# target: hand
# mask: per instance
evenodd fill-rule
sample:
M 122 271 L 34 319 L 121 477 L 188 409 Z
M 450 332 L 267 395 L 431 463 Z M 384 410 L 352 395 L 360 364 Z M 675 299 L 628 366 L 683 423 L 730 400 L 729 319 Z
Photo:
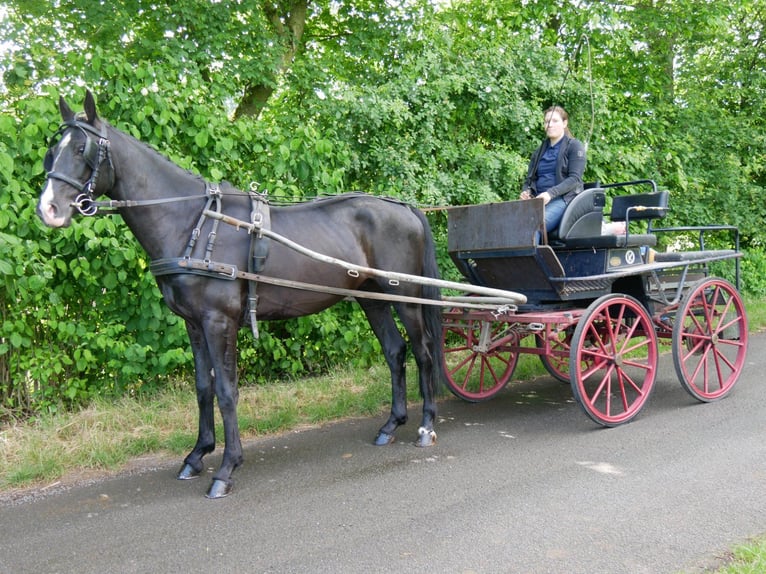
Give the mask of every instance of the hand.
M 523 200 L 529 199 L 532 197 L 530 192 L 527 188 L 527 190 L 522 191 L 520 195 L 520 199 Z
M 544 205 L 546 205 L 550 202 L 552 198 L 548 192 L 544 192 L 544 193 L 538 195 L 537 198 L 542 198 L 544 201 Z

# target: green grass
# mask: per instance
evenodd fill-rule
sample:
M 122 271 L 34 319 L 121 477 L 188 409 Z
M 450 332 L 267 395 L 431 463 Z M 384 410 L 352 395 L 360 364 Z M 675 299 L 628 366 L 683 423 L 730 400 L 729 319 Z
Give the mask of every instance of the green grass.
M 725 556 L 719 557 L 717 566 L 703 570 L 708 574 L 763 574 L 766 570 L 766 535 L 741 544 L 737 545 L 730 550 Z M 694 572 L 699 572 L 699 569 L 695 569 Z M 682 572 L 678 574 L 686 574 Z
M 750 330 L 752 332 L 762 331 L 766 327 L 766 301 L 754 299 L 748 297 L 744 297 L 748 318 Z
M 766 570 L 766 538 L 761 538 L 736 547 L 732 550 L 732 554 L 726 565 L 715 572 L 718 574 L 763 574 Z

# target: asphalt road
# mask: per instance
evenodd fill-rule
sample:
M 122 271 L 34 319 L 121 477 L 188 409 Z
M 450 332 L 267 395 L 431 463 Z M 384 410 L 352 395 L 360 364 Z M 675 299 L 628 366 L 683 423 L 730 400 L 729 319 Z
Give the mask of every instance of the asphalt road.
M 400 431 L 400 442 L 380 449 L 369 444 L 383 419 L 354 420 L 251 442 L 246 446 L 246 465 L 237 471 L 234 494 L 215 502 L 203 498 L 209 478 L 184 483 L 173 478 L 179 462 L 30 499 L 0 502 L 0 573 L 313 573 L 373 573 L 386 572 L 619 574 L 699 572 L 734 544 L 766 531 L 766 445 L 764 427 L 766 416 L 762 379 L 766 369 L 766 335 L 752 336 L 747 367 L 733 395 L 715 404 L 698 404 L 677 383 L 670 356 L 664 356 L 653 397 L 634 422 L 614 429 L 598 429 L 573 402 L 569 387 L 547 378 L 510 387 L 490 402 L 471 405 L 450 397 L 441 404 L 438 445 L 429 449 L 414 448 L 415 421 Z M 208 462 L 211 467 L 219 462 L 214 454 Z

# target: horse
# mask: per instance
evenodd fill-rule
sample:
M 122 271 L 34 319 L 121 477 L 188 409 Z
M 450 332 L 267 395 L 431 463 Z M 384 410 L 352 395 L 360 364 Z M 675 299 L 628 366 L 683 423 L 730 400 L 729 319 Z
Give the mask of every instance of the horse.
M 402 202 L 360 193 L 348 193 L 293 205 L 272 206 L 224 182 L 217 186 L 175 164 L 149 146 L 110 125 L 97 114 L 94 96 L 87 90 L 82 112 L 75 114 L 62 96 L 58 103 L 63 123 L 48 145 L 44 163 L 47 178 L 37 205 L 37 213 L 47 227 L 68 227 L 77 215 L 95 215 L 99 204 L 107 204 L 120 214 L 151 260 L 157 284 L 169 309 L 184 319 L 193 354 L 199 419 L 197 439 L 176 476 L 185 481 L 201 475 L 204 456 L 215 450 L 214 404 L 217 400 L 224 431 L 223 459 L 205 495 L 209 498 L 223 498 L 233 490 L 232 474 L 244 461 L 238 425 L 237 332 L 258 320 L 279 320 L 318 313 L 343 299 L 346 288 L 362 295 L 355 297 L 381 346 L 391 376 L 392 394 L 390 415 L 373 440 L 377 446 L 393 443 L 396 429 L 407 421 L 405 365 L 409 341 L 419 373 L 422 417 L 415 444 L 425 447 L 435 444 L 436 399 L 443 376 L 441 338 L 441 311 L 427 301 L 440 299 L 438 287 L 424 283 L 399 283 L 366 273 L 352 273 L 272 240 L 251 243 L 251 236 L 234 225 L 217 226 L 224 215 L 242 223 L 267 212 L 271 231 L 299 245 L 309 245 L 321 254 L 363 267 L 435 279 L 439 277 L 433 238 L 427 220 L 418 209 Z M 251 268 L 256 251 L 258 277 L 280 278 L 279 284 L 251 281 L 246 274 L 231 272 Z M 328 292 L 298 288 L 304 278 L 328 288 Z M 412 299 L 384 299 L 393 292 Z M 205 217 L 217 208 L 223 213 L 219 218 Z M 394 310 L 404 328 L 406 339 L 396 324 Z

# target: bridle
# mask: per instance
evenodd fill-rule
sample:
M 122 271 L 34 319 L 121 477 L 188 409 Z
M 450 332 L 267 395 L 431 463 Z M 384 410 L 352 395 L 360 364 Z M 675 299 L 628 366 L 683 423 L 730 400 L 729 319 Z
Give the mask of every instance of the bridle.
M 77 189 L 80 193 L 72 204 L 83 216 L 94 216 L 98 209 L 94 196 L 102 166 L 106 162 L 108 170 L 108 182 L 105 189 L 110 189 L 114 184 L 114 169 L 111 156 L 110 146 L 105 123 L 102 122 L 100 131 L 90 124 L 75 118 L 61 124 L 57 132 L 51 137 L 44 161 L 44 168 L 47 173 L 47 178 L 61 181 Z M 82 152 L 83 158 L 92 171 L 88 180 L 83 183 L 64 174 L 52 170 L 54 158 L 52 150 L 56 140 L 66 131 L 72 128 L 79 129 L 85 137 L 85 142 Z

